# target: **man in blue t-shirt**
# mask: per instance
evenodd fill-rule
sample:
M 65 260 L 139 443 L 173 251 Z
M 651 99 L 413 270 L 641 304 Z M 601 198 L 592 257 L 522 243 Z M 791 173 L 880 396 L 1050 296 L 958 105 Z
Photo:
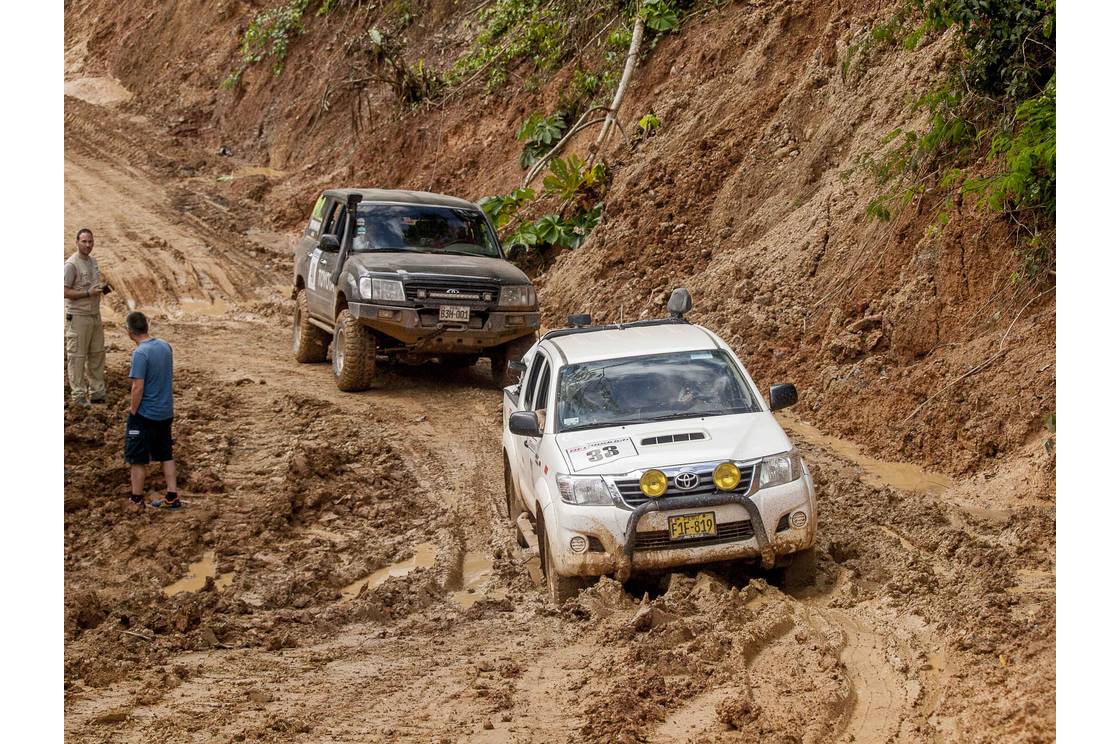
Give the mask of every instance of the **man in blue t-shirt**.
M 152 507 L 176 509 L 182 506 L 177 493 L 176 469 L 172 454 L 171 427 L 173 416 L 172 377 L 172 348 L 167 342 L 148 335 L 148 321 L 142 312 L 131 312 L 125 320 L 129 337 L 137 346 L 132 355 L 129 376 L 131 380 L 131 394 L 129 402 L 124 451 L 125 462 L 130 466 L 131 502 L 144 510 L 144 487 L 148 463 L 154 461 L 161 463 L 167 486 L 166 499 L 151 501 Z

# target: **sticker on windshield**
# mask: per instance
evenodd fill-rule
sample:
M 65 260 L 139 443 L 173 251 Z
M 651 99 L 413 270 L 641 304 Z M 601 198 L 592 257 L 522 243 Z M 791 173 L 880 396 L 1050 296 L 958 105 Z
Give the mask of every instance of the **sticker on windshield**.
M 577 417 L 563 418 L 563 424 L 565 427 L 578 425 L 580 419 L 577 415 Z
M 702 352 L 696 352 L 690 354 L 690 359 L 694 360 L 701 359 L 709 359 L 713 356 L 712 352 L 708 351 Z
M 630 438 L 615 438 L 617 439 L 601 440 L 574 447 L 567 448 L 566 451 L 572 463 L 573 472 L 577 472 L 601 465 L 605 463 L 636 456 L 637 454 L 635 446 Z

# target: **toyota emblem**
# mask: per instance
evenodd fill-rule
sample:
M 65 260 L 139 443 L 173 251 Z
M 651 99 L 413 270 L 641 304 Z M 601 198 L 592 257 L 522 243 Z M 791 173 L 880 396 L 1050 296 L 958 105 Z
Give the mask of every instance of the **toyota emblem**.
M 690 471 L 686 471 L 678 474 L 674 480 L 676 486 L 681 490 L 687 491 L 696 487 L 699 483 L 699 477 L 694 473 Z
M 454 288 L 450 288 L 445 291 L 449 294 L 459 294 L 460 290 Z

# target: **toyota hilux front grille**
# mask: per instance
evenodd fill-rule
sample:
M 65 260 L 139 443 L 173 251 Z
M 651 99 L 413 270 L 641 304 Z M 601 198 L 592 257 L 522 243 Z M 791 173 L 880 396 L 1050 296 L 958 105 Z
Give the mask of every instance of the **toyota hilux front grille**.
M 738 486 L 729 492 L 719 491 L 713 484 L 711 469 L 704 472 L 694 471 L 698 481 L 694 487 L 686 490 L 677 486 L 673 475 L 669 475 L 669 486 L 665 494 L 658 498 L 670 498 L 674 496 L 720 493 L 727 493 L 744 494 L 749 490 L 753 475 L 754 465 L 748 465 L 741 468 L 742 477 Z M 614 479 L 613 484 L 619 495 L 628 506 L 635 507 L 640 506 L 650 500 L 641 490 L 639 478 L 630 479 Z

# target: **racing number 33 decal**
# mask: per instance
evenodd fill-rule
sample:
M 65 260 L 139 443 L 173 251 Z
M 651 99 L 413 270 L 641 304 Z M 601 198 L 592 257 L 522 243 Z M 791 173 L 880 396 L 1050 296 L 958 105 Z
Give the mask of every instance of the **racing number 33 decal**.
M 578 472 L 611 461 L 636 456 L 636 450 L 631 439 L 627 438 L 601 440 L 574 447 L 568 448 L 566 451 L 572 463 L 573 471 Z

